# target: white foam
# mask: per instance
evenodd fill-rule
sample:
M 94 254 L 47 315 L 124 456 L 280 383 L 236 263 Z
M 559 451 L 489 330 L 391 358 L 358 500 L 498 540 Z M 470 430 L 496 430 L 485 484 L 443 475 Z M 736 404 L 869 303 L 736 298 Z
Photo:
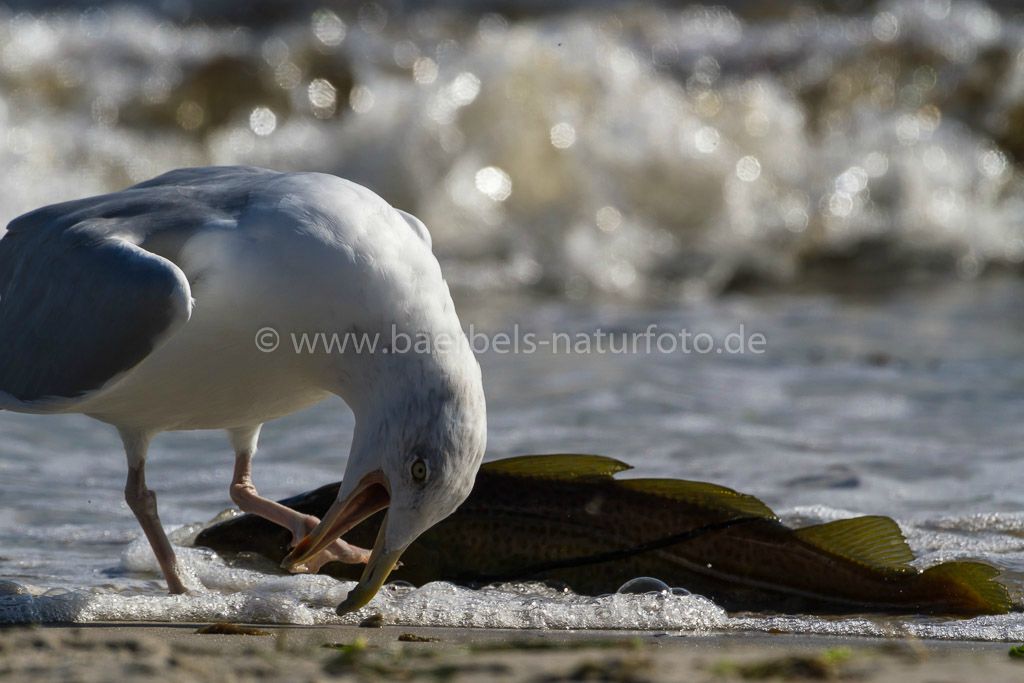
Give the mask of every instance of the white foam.
M 829 618 L 806 616 L 730 616 L 705 597 L 668 591 L 591 597 L 534 584 L 504 584 L 473 590 L 440 581 L 417 588 L 399 583 L 387 585 L 366 607 L 353 614 L 338 616 L 333 610 L 355 583 L 318 575 L 269 575 L 250 569 L 231 566 L 207 549 L 177 546 L 178 560 L 199 587 L 188 595 L 167 596 L 155 581 L 151 590 L 99 588 L 72 591 L 4 582 L 0 589 L 0 624 L 73 622 L 86 623 L 125 621 L 176 623 L 219 621 L 303 625 L 356 624 L 372 614 L 380 614 L 384 624 L 467 628 L 661 630 L 679 632 L 746 631 L 801 633 L 842 636 L 907 637 L 966 640 L 1024 640 L 1024 620 L 1018 614 L 958 620 L 927 618 L 865 617 Z M 158 577 L 158 567 L 145 539 L 140 536 L 125 549 L 121 562 L 123 570 Z M 199 525 L 187 526 L 170 534 L 176 539 L 191 539 Z
M 589 597 L 554 591 L 538 586 L 514 585 L 473 590 L 441 582 L 430 583 L 418 589 L 399 585 L 387 585 L 366 607 L 350 615 L 338 616 L 334 610 L 355 584 L 320 575 L 277 576 L 228 565 L 209 550 L 178 545 L 176 549 L 180 567 L 190 579 L 191 594 L 174 596 L 156 593 L 95 588 L 91 590 L 43 592 L 38 588 L 0 594 L 0 623 L 141 621 L 173 623 L 224 620 L 253 623 L 313 625 L 318 624 L 354 624 L 377 612 L 389 624 L 492 628 L 617 629 L 700 631 L 723 626 L 726 614 L 706 598 L 669 592 Z M 159 568 L 145 538 L 140 536 L 125 549 L 121 563 L 124 571 L 159 576 Z M 173 532 L 170 537 L 184 540 L 194 535 L 195 525 Z

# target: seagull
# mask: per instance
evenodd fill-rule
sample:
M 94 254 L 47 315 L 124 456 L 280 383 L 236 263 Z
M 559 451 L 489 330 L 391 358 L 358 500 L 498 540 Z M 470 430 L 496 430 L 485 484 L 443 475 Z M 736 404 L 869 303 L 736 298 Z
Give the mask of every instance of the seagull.
M 230 498 L 239 508 L 291 530 L 293 547 L 281 566 L 293 572 L 315 572 L 326 562 L 366 563 L 360 580 L 337 609 L 340 615 L 366 605 L 378 591 L 406 548 L 420 534 L 455 510 L 470 492 L 485 449 L 486 409 L 480 369 L 462 328 L 424 224 L 358 184 L 327 174 L 278 172 L 249 166 L 178 169 L 118 192 L 46 206 L 12 220 L 0 243 L 0 409 L 29 413 L 81 413 L 116 427 L 123 443 L 128 465 L 125 498 L 150 544 L 172 594 L 188 592 L 173 549 L 160 523 L 155 493 L 146 485 L 145 466 L 150 440 L 166 430 L 226 429 L 235 456 Z M 341 397 L 355 415 L 355 427 L 339 497 L 320 520 L 261 497 L 252 480 L 252 465 L 262 424 L 333 396 Z M 342 534 L 385 507 L 386 515 L 371 551 L 345 543 Z

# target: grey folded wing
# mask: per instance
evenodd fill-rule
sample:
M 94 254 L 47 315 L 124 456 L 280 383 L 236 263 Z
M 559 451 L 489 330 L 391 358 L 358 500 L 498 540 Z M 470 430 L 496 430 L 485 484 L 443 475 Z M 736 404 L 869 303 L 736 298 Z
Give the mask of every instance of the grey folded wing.
M 118 219 L 91 217 L 70 224 L 43 210 L 14 220 L 0 243 L 0 408 L 45 411 L 46 404 L 84 397 L 138 364 L 190 317 L 192 303 L 189 283 L 180 269 L 171 261 L 138 247 L 126 238 Z

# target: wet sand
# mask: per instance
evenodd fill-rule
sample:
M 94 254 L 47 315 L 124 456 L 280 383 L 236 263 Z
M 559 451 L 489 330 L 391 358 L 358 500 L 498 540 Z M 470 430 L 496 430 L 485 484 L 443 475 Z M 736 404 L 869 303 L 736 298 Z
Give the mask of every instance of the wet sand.
M 923 682 L 979 680 L 1008 681 L 1024 678 L 1024 660 L 1009 657 L 1007 643 L 851 639 L 760 634 L 682 635 L 660 633 L 513 631 L 398 627 L 368 628 L 249 627 L 251 634 L 197 633 L 207 624 L 173 625 L 137 623 L 81 626 L 11 627 L 0 629 L 0 678 L 7 680 L 107 682 L 112 680 L 217 681 L 434 680 L 457 681 L 618 681 L 841 680 Z

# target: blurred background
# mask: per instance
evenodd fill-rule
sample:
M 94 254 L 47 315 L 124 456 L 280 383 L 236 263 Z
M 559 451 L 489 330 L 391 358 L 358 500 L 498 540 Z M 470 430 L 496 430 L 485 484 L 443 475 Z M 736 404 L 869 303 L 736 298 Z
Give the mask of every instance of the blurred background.
M 0 223 L 41 204 L 120 188 L 179 166 L 238 163 L 333 172 L 358 181 L 427 222 L 451 283 L 473 291 L 521 289 L 583 299 L 595 295 L 692 300 L 750 288 L 890 288 L 925 279 L 974 279 L 995 271 L 1017 273 L 1024 258 L 1024 202 L 1019 164 L 1024 154 L 1024 21 L 1013 2 L 929 0 L 730 1 L 716 4 L 514 0 L 331 2 L 145 0 L 134 2 L 3 0 L 0 17 Z
M 241 164 L 332 172 L 357 181 L 426 221 L 464 323 L 482 331 L 590 334 L 682 330 L 722 337 L 741 328 L 767 336 L 766 354 L 479 354 L 488 398 L 490 458 L 529 452 L 597 452 L 625 459 L 641 474 L 712 481 L 760 496 L 791 523 L 814 523 L 856 514 L 893 515 L 925 563 L 972 556 L 1024 574 L 1024 496 L 1018 476 L 1024 463 L 1024 278 L 1024 14 L 1018 3 L 959 0 L 640 2 L 509 0 L 102 2 L 0 0 L 0 223 L 41 204 L 110 191 L 186 165 Z M 0 576 L 31 585 L 163 593 L 123 548 L 140 531 L 121 501 L 124 463 L 114 430 L 81 416 L 40 417 L 2 413 L 0 422 Z M 264 494 L 279 499 L 341 478 L 352 418 L 335 400 L 267 426 L 254 476 Z M 204 521 L 228 505 L 232 458 L 222 433 L 164 434 L 154 445 L 148 473 L 168 526 Z M 968 628 L 948 624 L 948 637 L 1024 637 L 1024 619 L 1016 615 Z M 828 632 L 836 624 L 811 620 L 791 628 Z

